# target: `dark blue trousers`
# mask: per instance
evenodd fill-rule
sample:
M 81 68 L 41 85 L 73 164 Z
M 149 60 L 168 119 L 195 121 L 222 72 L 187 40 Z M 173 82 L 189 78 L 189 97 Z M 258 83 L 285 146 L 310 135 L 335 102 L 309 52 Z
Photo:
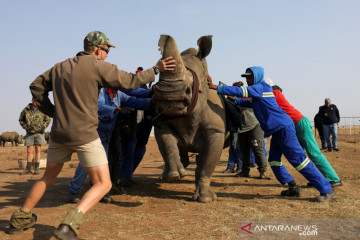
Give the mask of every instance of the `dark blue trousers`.
M 285 184 L 290 182 L 294 180 L 293 178 L 282 164 L 281 159 L 282 153 L 293 167 L 300 173 L 322 194 L 327 194 L 332 188 L 329 182 L 325 178 L 317 169 L 315 166 L 305 154 L 297 139 L 294 125 L 290 125 L 276 132 L 272 135 L 269 158 L 269 163 L 277 179 L 281 184 Z

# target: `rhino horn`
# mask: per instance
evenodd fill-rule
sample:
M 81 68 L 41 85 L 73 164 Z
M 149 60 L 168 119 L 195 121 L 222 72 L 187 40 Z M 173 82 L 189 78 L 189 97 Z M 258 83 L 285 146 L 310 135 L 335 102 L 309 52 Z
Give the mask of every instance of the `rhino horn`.
M 212 35 L 207 35 L 209 36 L 202 36 L 202 37 L 198 39 L 197 44 L 199 46 L 199 50 L 197 56 L 200 60 L 201 60 L 207 57 L 209 54 L 212 48 Z
M 171 56 L 175 59 L 176 63 L 176 68 L 172 71 L 165 71 L 161 73 L 160 74 L 160 80 L 174 80 L 185 79 L 185 69 L 183 61 L 177 46 L 175 39 L 168 35 L 161 35 L 161 36 L 158 43 L 159 49 L 162 55 L 162 59 L 164 59 L 170 56 Z

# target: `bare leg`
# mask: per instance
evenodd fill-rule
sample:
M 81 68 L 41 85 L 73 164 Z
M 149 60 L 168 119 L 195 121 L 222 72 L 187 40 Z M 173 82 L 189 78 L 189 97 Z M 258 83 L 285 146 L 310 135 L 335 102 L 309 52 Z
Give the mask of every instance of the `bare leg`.
M 85 167 L 85 170 L 89 176 L 91 181 L 93 185 L 84 195 L 79 203 L 76 208 L 80 210 L 83 214 L 85 214 L 100 201 L 101 198 L 110 190 L 112 185 L 111 183 L 109 171 L 108 164 L 103 164 L 105 165 L 94 167 Z
M 45 172 L 43 176 L 39 181 L 35 183 L 23 205 L 22 209 L 26 212 L 30 212 L 36 205 L 43 195 L 48 187 L 49 187 L 53 184 L 61 170 L 63 166 L 63 163 L 55 163 L 47 162 L 47 166 Z
M 42 145 L 35 145 L 35 162 L 39 163 L 40 161 L 41 146 Z
M 32 146 L 27 146 L 27 162 L 30 163 L 32 162 L 33 158 L 33 151 L 34 147 Z

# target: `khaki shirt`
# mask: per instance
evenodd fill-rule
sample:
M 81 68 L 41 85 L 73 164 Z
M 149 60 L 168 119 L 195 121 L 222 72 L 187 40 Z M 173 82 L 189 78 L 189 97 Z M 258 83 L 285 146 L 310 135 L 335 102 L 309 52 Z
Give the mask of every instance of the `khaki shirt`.
M 80 52 L 75 56 L 57 64 L 41 75 L 36 78 L 30 85 L 30 90 L 36 103 L 42 112 L 53 118 L 53 122 L 50 134 L 51 141 L 67 145 L 79 145 L 91 142 L 99 137 L 97 132 L 98 120 L 98 95 L 101 88 L 106 87 L 119 90 L 128 89 L 134 89 L 155 80 L 155 74 L 152 68 L 137 74 L 128 73 L 118 69 L 116 65 L 106 63 L 87 52 Z M 48 92 L 53 91 L 54 104 L 49 100 Z

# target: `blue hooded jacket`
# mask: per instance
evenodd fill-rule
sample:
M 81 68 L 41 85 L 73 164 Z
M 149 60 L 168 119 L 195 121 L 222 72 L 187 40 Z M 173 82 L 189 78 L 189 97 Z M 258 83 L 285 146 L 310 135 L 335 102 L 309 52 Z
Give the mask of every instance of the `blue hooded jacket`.
M 142 97 L 146 97 L 150 91 L 145 89 L 136 89 L 127 91 L 127 95 L 121 91 L 116 91 L 114 94 L 114 98 L 111 98 L 110 94 L 105 88 L 101 88 L 99 95 L 98 104 L 98 133 L 100 138 L 102 142 L 106 142 L 110 141 L 113 130 L 117 122 L 120 115 L 119 112 L 114 111 L 116 107 L 129 107 L 137 109 L 145 109 L 149 108 L 151 98 L 141 98 Z M 135 97 L 134 96 L 140 96 L 140 98 Z M 130 95 L 135 95 L 133 96 L 129 96 Z
M 250 107 L 254 109 L 254 113 L 260 123 L 261 127 L 264 131 L 265 137 L 269 137 L 269 136 L 283 128 L 293 124 L 293 122 L 289 116 L 279 107 L 275 99 L 273 92 L 272 87 L 264 81 L 264 68 L 255 66 L 257 67 L 249 67 L 253 73 L 254 77 L 254 82 L 253 86 L 244 87 L 246 86 L 239 87 L 233 86 L 218 86 L 218 94 L 234 96 L 241 97 L 252 98 L 250 99 L 242 99 L 236 98 L 235 103 L 244 107 Z

